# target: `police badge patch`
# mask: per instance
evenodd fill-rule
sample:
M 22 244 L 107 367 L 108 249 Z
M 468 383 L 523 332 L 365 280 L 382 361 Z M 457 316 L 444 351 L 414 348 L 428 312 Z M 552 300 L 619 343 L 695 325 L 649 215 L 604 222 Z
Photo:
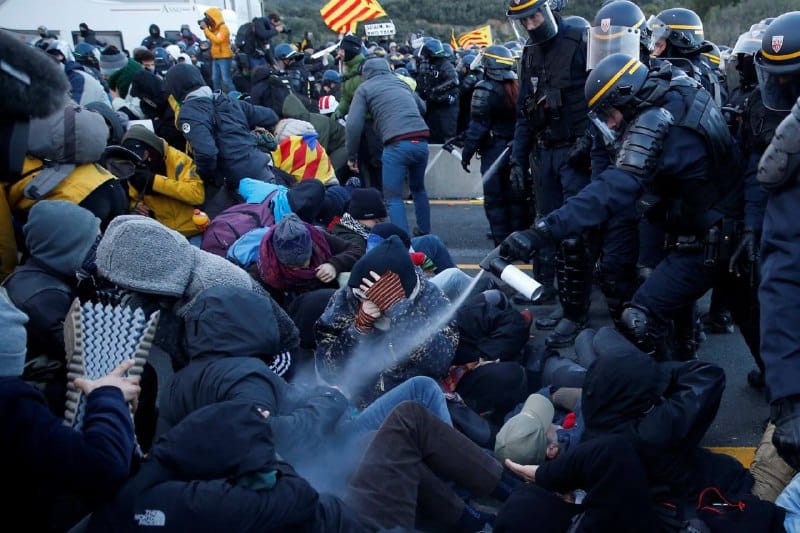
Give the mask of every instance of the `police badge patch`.
M 784 40 L 784 36 L 782 35 L 777 35 L 772 37 L 772 48 L 775 53 L 779 52 L 781 50 Z
M 601 20 L 601 22 L 600 27 L 603 32 L 608 32 L 611 26 L 611 22 L 610 18 L 605 18 Z

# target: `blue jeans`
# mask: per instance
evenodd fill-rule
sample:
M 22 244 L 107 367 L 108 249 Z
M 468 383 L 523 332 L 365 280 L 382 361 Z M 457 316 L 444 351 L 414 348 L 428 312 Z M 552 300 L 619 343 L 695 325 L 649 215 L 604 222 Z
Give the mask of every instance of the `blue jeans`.
M 225 86 L 225 92 L 233 90 L 234 86 L 231 75 L 232 58 L 222 58 L 220 59 L 213 59 L 212 64 L 212 81 L 214 90 L 222 90 L 221 81 Z
M 457 266 L 448 250 L 439 236 L 430 234 L 411 238 L 412 246 L 415 251 L 424 253 L 435 264 L 435 273 L 440 273 L 446 269 L 453 268 Z
M 377 430 L 389 414 L 396 406 L 405 401 L 414 401 L 423 405 L 436 416 L 452 427 L 452 422 L 443 392 L 435 380 L 424 375 L 411 378 L 387 392 L 377 399 L 350 422 L 349 428 L 351 436 Z
M 411 235 L 402 198 L 404 181 L 407 175 L 410 190 L 413 199 L 417 226 L 422 233 L 430 233 L 430 207 L 424 181 L 425 174 L 428 158 L 428 142 L 423 140 L 414 141 L 408 140 L 402 140 L 391 144 L 384 147 L 382 155 L 382 166 L 383 192 L 385 197 L 391 222 L 398 226 Z

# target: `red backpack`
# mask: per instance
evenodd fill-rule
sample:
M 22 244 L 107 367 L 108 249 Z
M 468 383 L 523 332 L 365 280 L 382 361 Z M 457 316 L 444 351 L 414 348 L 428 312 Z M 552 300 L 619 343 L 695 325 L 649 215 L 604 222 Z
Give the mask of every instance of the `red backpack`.
M 272 198 L 279 191 L 275 191 L 266 197 L 262 203 L 246 203 L 238 204 L 228 208 L 212 219 L 203 235 L 201 249 L 222 257 L 226 257 L 228 248 L 243 235 L 253 229 L 274 225 L 274 216 L 272 206 Z

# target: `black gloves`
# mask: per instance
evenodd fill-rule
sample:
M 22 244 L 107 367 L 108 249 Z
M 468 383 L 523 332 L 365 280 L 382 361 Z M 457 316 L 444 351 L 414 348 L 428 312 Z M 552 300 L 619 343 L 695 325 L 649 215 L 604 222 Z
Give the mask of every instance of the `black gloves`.
M 133 174 L 128 178 L 128 182 L 140 193 L 144 193 L 152 190 L 153 183 L 155 176 L 154 172 L 146 168 L 137 167 Z
M 758 240 L 756 236 L 756 232 L 751 228 L 745 228 L 741 236 L 735 251 L 732 255 L 729 264 L 729 271 L 736 274 L 737 276 L 741 276 L 750 271 L 758 261 Z
M 547 225 L 544 221 L 539 221 L 536 226 L 527 230 L 514 232 L 503 241 L 500 246 L 500 256 L 510 261 L 522 260 L 526 261 L 530 259 L 536 251 L 551 245 L 552 238 L 549 233 Z
M 793 469 L 800 469 L 800 396 L 793 396 L 777 401 L 771 405 L 771 418 L 776 427 L 772 438 L 772 442 L 781 458 L 789 464 Z
M 465 158 L 462 155 L 461 165 L 463 170 L 468 173 L 470 172 L 469 163 L 469 159 Z
M 520 195 L 526 195 L 530 193 L 530 185 L 529 187 L 530 176 L 528 172 L 519 161 L 513 161 L 511 165 L 510 174 L 510 184 L 513 192 Z

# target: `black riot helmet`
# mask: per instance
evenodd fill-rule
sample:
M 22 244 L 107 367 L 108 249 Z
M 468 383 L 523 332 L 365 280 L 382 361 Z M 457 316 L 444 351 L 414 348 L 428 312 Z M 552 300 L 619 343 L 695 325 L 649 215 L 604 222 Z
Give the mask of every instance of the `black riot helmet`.
M 699 16 L 692 10 L 683 8 L 672 8 L 663 11 L 648 21 L 648 28 L 652 32 L 650 49 L 653 50 L 658 40 L 665 39 L 673 51 L 681 55 L 687 55 L 702 51 L 707 51 L 708 47 L 704 37 L 703 23 Z
M 755 86 L 758 82 L 756 73 L 754 60 L 755 56 L 761 48 L 761 44 L 766 25 L 758 24 L 752 25 L 750 29 L 739 36 L 732 51 L 732 57 L 735 62 L 735 68 L 738 74 L 740 86 L 747 87 Z
M 601 60 L 610 55 L 618 53 L 639 57 L 643 62 L 647 62 L 649 57 L 650 33 L 643 13 L 637 5 L 627 0 L 617 0 L 603 6 L 597 13 L 589 30 L 589 36 L 587 50 L 587 70 L 592 70 Z
M 629 104 L 633 103 L 636 95 L 643 87 L 648 77 L 648 68 L 636 56 L 618 53 L 610 55 L 599 62 L 589 74 L 585 83 L 585 95 L 589 110 L 588 116 L 608 142 L 613 142 L 619 134 L 612 131 L 605 121 L 613 107 L 620 110 L 626 118 L 630 118 L 628 112 Z
M 528 34 L 530 39 L 528 44 L 541 44 L 553 38 L 558 32 L 558 24 L 550 4 L 549 0 L 511 0 L 506 13 L 512 24 L 516 24 L 521 26 L 520 30 L 525 30 Z M 529 30 L 522 21 L 531 17 L 538 18 L 536 27 Z
M 424 58 L 430 59 L 433 58 L 446 57 L 446 52 L 441 41 L 439 39 L 431 38 L 426 40 L 419 50 L 419 55 Z
M 517 79 L 517 75 L 514 71 L 515 61 L 512 53 L 509 49 L 502 45 L 493 45 L 486 48 L 481 55 L 481 63 L 484 68 L 486 77 L 497 81 L 512 80 Z
M 760 51 L 755 56 L 756 71 L 764 105 L 770 109 L 780 111 L 789 111 L 794 103 L 800 95 L 800 31 L 800 10 L 782 14 L 764 29 Z
M 643 12 L 640 7 L 633 2 L 628 0 L 614 0 L 603 4 L 596 14 L 591 27 L 602 27 L 607 26 L 624 27 L 639 30 L 639 35 L 641 46 L 649 51 L 651 33 L 647 25 L 647 21 Z

